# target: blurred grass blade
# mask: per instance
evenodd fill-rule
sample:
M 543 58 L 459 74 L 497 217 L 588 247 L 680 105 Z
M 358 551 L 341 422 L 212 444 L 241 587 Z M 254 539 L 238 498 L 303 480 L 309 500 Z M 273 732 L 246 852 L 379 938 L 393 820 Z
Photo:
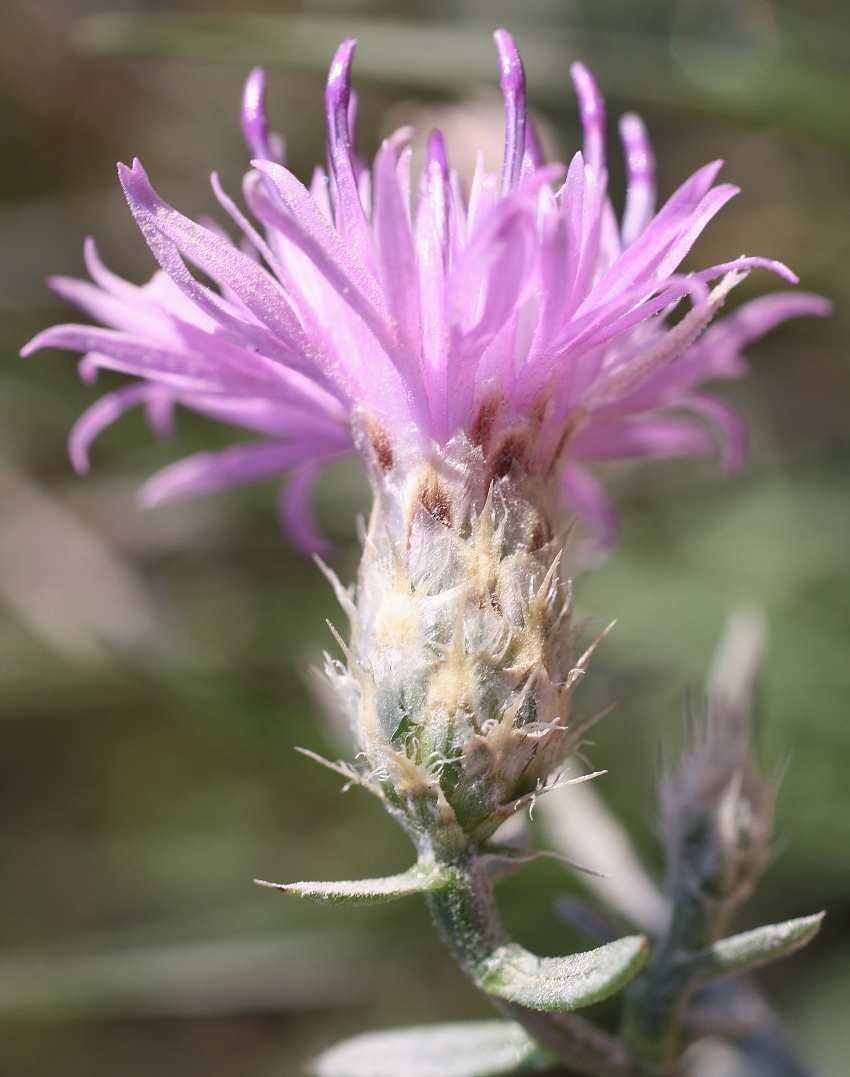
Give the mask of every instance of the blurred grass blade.
M 476 25 L 300 16 L 206 16 L 105 14 L 86 17 L 76 23 L 72 41 L 81 52 L 91 55 L 133 55 L 164 59 L 187 59 L 252 65 L 259 63 L 324 74 L 337 45 L 346 37 L 358 38 L 357 76 L 445 92 L 480 82 L 496 83 L 497 71 L 490 35 Z M 545 35 L 538 30 L 518 33 L 518 42 L 529 77 L 528 93 L 533 101 L 561 103 L 573 95 L 567 65 L 579 57 L 592 68 L 605 93 L 635 105 L 648 104 L 753 123 L 770 123 L 850 148 L 850 80 L 844 72 L 786 52 L 775 58 L 755 80 L 737 91 L 732 87 L 712 92 L 693 84 L 673 61 L 667 35 L 646 31 L 632 32 L 592 30 L 554 23 Z M 722 62 L 723 44 L 718 45 L 718 62 Z M 794 35 L 787 34 L 784 41 L 793 43 Z
M 288 933 L 71 954 L 51 952 L 0 956 L 0 1018 L 26 1017 L 195 1015 L 312 1008 L 318 1006 L 362 1003 L 375 967 L 363 936 L 344 930 L 300 929 Z
M 113 14 L 86 17 L 77 22 L 72 40 L 79 50 L 91 54 L 128 54 L 161 58 L 275 64 L 300 70 L 325 73 L 336 49 L 344 38 L 358 38 L 357 67 L 360 76 L 422 86 L 443 88 L 447 85 L 496 80 L 498 74 L 491 36 L 475 27 L 469 27 L 354 18 L 337 19 L 290 16 L 202 17 L 167 15 L 133 15 Z M 542 50 L 549 53 L 549 67 L 557 54 L 563 79 L 563 48 L 539 41 L 530 44 L 531 58 L 526 50 L 526 64 Z

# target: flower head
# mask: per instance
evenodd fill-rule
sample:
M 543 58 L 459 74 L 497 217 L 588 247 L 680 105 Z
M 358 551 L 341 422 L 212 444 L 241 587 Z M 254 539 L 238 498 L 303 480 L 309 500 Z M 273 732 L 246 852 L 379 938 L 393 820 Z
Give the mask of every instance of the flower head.
M 768 259 L 743 257 L 696 272 L 679 273 L 680 263 L 708 221 L 737 191 L 729 184 L 714 185 L 720 161 L 697 170 L 655 213 L 654 158 L 639 118 L 625 115 L 620 125 L 627 172 L 626 209 L 619 223 L 606 193 L 604 105 L 592 78 L 579 63 L 571 68 L 584 128 L 584 147 L 566 166 L 544 164 L 526 109 L 524 73 L 512 40 L 503 29 L 495 33 L 505 108 L 505 147 L 501 176 L 486 172 L 480 160 L 468 196 L 449 165 L 442 136 L 432 131 L 416 191 L 411 193 L 409 128 L 383 141 L 370 171 L 354 152 L 350 73 L 355 43 L 347 40 L 336 53 L 326 86 L 329 172 L 317 169 L 308 190 L 286 167 L 265 120 L 263 72 L 252 72 L 243 96 L 242 129 L 254 158 L 243 188 L 253 224 L 212 178 L 216 197 L 242 233 L 240 244 L 181 215 L 157 195 L 140 163 L 118 169 L 132 211 L 161 269 L 141 288 L 110 274 L 89 241 L 85 256 L 93 283 L 56 277 L 52 287 L 106 327 L 62 324 L 38 335 L 25 352 L 48 345 L 83 351 L 82 375 L 93 379 L 101 366 L 135 376 L 136 381 L 103 397 L 81 417 L 70 438 L 73 463 L 85 471 L 91 439 L 127 408 L 143 403 L 156 431 L 166 431 L 175 403 L 262 435 L 260 440 L 185 459 L 154 476 L 142 491 L 147 504 L 289 472 L 282 508 L 295 542 L 308 547 L 318 543 L 308 509 L 310 488 L 319 466 L 358 449 L 371 460 L 373 475 L 404 467 L 458 438 L 473 447 L 489 481 L 512 471 L 560 488 L 561 497 L 605 539 L 613 532 L 609 503 L 585 465 L 618 458 L 712 452 L 719 440 L 724 465 L 734 467 L 743 452 L 742 424 L 722 399 L 701 390 L 703 382 L 742 373 L 741 348 L 788 316 L 825 312 L 825 301 L 812 295 L 783 293 L 755 300 L 706 329 L 729 292 L 751 267 L 762 266 L 795 281 L 789 269 Z M 198 282 L 187 264 L 201 269 L 218 288 Z M 689 310 L 672 324 L 667 316 L 684 300 Z

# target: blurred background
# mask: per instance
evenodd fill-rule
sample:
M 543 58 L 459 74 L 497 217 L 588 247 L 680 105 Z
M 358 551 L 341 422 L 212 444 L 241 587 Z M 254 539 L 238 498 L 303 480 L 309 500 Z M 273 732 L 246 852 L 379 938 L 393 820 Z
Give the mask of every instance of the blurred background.
M 762 982 L 820 1075 L 842 1077 L 850 1044 L 850 502 L 850 72 L 850 7 L 828 0 L 273 0 L 1 0 L 0 26 L 0 1073 L 14 1077 L 284 1077 L 334 1038 L 386 1025 L 487 1015 L 488 1009 L 437 946 L 420 900 L 362 910 L 316 908 L 253 886 L 251 880 L 371 876 L 405 869 L 411 859 L 405 838 L 378 806 L 294 751 L 296 745 L 329 753 L 303 673 L 332 644 L 324 619 L 340 616 L 319 570 L 290 549 L 276 526 L 273 483 L 142 513 L 132 499 L 143 477 L 179 455 L 229 442 L 234 432 L 183 414 L 173 441 L 159 445 L 134 414 L 100 437 L 90 478 L 73 476 L 64 449 L 70 424 L 97 392 L 80 384 L 70 354 L 16 355 L 32 333 L 71 314 L 43 285 L 48 273 L 82 274 L 82 238 L 93 233 L 109 266 L 137 282 L 148 278 L 154 264 L 120 196 L 114 162 L 140 156 L 160 193 L 190 216 L 216 213 L 207 177 L 214 168 L 235 193 L 247 159 L 237 128 L 240 85 L 254 63 L 268 66 L 271 122 L 287 139 L 290 167 L 305 179 L 324 152 L 322 81 L 335 45 L 346 35 L 359 37 L 360 145 L 367 157 L 398 122 L 444 125 L 461 156 L 480 143 L 501 152 L 501 121 L 490 32 L 503 24 L 516 35 L 527 68 L 530 96 L 553 154 L 573 154 L 580 140 L 567 65 L 579 57 L 596 73 L 612 114 L 639 109 L 654 139 L 662 198 L 707 160 L 725 157 L 724 178 L 744 188 L 695 248 L 691 267 L 747 253 L 779 257 L 837 305 L 832 321 L 792 321 L 753 348 L 750 378 L 722 390 L 747 414 L 753 444 L 743 473 L 723 481 L 711 463 L 663 462 L 609 476 L 623 517 L 622 545 L 612 560 L 577 581 L 578 605 L 600 624 L 618 618 L 580 692 L 581 712 L 618 701 L 588 754 L 611 773 L 597 785 L 655 871 L 659 868 L 653 791 L 661 754 L 676 754 L 688 695 L 695 701 L 727 612 L 744 604 L 763 608 L 771 626 L 770 660 L 760 695 L 760 746 L 768 770 L 789 762 L 779 802 L 781 850 L 740 926 L 830 909 L 823 933 L 808 950 L 767 971 Z M 581 879 L 547 864 L 530 866 L 501 887 L 506 918 L 523 942 L 546 954 L 581 945 L 552 912 L 557 895 L 581 890 Z M 358 562 L 354 518 L 368 500 L 354 465 L 329 471 L 318 488 L 318 515 L 339 546 L 334 568 L 349 581 Z M 735 293 L 738 301 L 778 284 L 758 271 Z M 613 198 L 622 198 L 621 157 L 610 141 Z

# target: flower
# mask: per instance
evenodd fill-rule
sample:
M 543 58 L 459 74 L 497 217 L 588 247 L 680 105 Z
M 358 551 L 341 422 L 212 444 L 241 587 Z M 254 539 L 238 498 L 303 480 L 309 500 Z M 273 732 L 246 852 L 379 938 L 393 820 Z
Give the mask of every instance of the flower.
M 747 303 L 707 329 L 731 288 L 753 267 L 765 267 L 794 282 L 791 271 L 771 259 L 744 257 L 689 274 L 677 269 L 701 230 L 738 189 L 728 184 L 713 186 L 721 162 L 707 164 L 682 184 L 656 214 L 652 152 L 640 119 L 627 114 L 619 126 L 628 168 L 625 212 L 619 224 L 606 192 L 604 105 L 595 84 L 580 63 L 571 68 L 584 129 L 584 147 L 566 167 L 544 164 L 526 108 L 524 73 L 511 37 L 502 29 L 495 34 L 505 108 L 505 148 L 501 176 L 486 172 L 480 160 L 467 197 L 448 163 L 441 133 L 433 131 L 411 209 L 409 128 L 383 141 L 370 172 L 354 152 L 350 74 L 355 42 L 343 42 L 332 63 L 326 89 L 329 173 L 317 169 L 308 190 L 286 167 L 265 122 L 263 71 L 250 74 L 242 102 L 242 129 L 255 159 L 244 183 L 245 200 L 260 227 L 250 221 L 211 177 L 217 199 L 243 234 L 240 244 L 183 216 L 158 197 L 139 162 L 118 169 L 131 210 L 161 268 L 147 284 L 137 288 L 106 270 L 89 240 L 85 258 L 94 283 L 54 277 L 51 287 L 105 326 L 59 325 L 36 336 L 23 354 L 48 345 L 82 351 L 81 376 L 94 380 L 99 367 L 121 371 L 138 379 L 104 396 L 79 419 L 69 440 L 73 464 L 85 472 L 92 438 L 132 405 L 143 404 L 157 433 L 167 432 L 175 403 L 261 435 L 261 439 L 183 459 L 149 479 L 140 496 L 148 504 L 289 472 L 281 509 L 295 543 L 308 549 L 320 543 L 308 511 L 311 487 L 320 465 L 359 450 L 378 463 L 377 475 L 402 460 L 419 460 L 458 437 L 477 447 L 490 480 L 511 471 L 557 479 L 561 497 L 608 542 L 615 531 L 610 503 L 586 465 L 615 459 L 711 452 L 719 440 L 723 465 L 733 468 L 741 459 L 744 437 L 740 420 L 723 400 L 702 390 L 703 382 L 742 374 L 741 348 L 789 316 L 826 313 L 827 303 L 814 295 L 781 293 Z M 193 263 L 216 283 L 217 290 L 195 279 L 186 263 Z M 683 299 L 690 307 L 673 325 L 668 316 Z

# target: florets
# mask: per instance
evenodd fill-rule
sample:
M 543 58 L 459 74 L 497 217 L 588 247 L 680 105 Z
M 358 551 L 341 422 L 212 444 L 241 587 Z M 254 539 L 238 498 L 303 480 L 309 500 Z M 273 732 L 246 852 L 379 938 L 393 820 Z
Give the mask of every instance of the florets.
M 155 193 L 140 163 L 118 169 L 132 211 L 161 269 L 140 289 L 107 272 L 90 242 L 85 255 L 94 284 L 58 277 L 52 287 L 106 326 L 60 325 L 38 336 L 25 350 L 51 345 L 86 352 L 80 371 L 92 380 L 102 366 L 140 379 L 98 401 L 79 421 L 70 440 L 74 466 L 85 471 L 90 440 L 126 409 L 142 403 L 158 433 L 168 430 L 172 406 L 180 404 L 260 435 L 260 440 L 184 459 L 150 479 L 141 496 L 150 503 L 285 473 L 291 478 L 281 506 L 294 541 L 308 549 L 319 543 L 308 509 L 311 484 L 320 466 L 365 446 L 378 449 L 389 471 L 394 458 L 410 451 L 425 459 L 460 436 L 474 445 L 491 481 L 517 469 L 556 488 L 557 497 L 591 524 L 603 544 L 613 537 L 612 509 L 586 465 L 604 460 L 713 451 L 719 441 L 724 465 L 735 467 L 744 449 L 741 423 L 725 402 L 701 389 L 704 381 L 741 374 L 741 348 L 788 316 L 826 311 L 819 297 L 784 293 L 745 304 L 722 322 L 706 328 L 744 272 L 759 265 L 796 281 L 789 269 L 768 259 L 745 257 L 686 274 L 678 266 L 707 222 L 737 191 L 730 184 L 713 185 L 721 163 L 708 164 L 684 183 L 656 214 L 652 151 L 639 118 L 624 116 L 620 128 L 626 158 L 627 199 L 620 223 L 607 199 L 604 104 L 590 75 L 580 64 L 572 68 L 584 130 L 584 146 L 566 166 L 544 164 L 526 107 L 524 70 L 508 33 L 496 32 L 505 110 L 505 154 L 500 177 L 478 166 L 468 195 L 449 164 L 440 132 L 432 132 L 419 185 L 411 190 L 409 128 L 384 141 L 370 170 L 355 155 L 350 77 L 355 42 L 346 41 L 335 55 L 326 88 L 329 171 L 317 170 L 309 189 L 284 167 L 280 144 L 267 132 L 262 71 L 251 73 L 243 97 L 242 128 L 254 159 L 243 189 L 253 224 L 212 179 L 217 199 L 241 232 L 240 244 L 179 214 Z M 217 290 L 194 279 L 187 262 L 211 276 Z M 683 301 L 690 309 L 671 326 L 667 316 Z

